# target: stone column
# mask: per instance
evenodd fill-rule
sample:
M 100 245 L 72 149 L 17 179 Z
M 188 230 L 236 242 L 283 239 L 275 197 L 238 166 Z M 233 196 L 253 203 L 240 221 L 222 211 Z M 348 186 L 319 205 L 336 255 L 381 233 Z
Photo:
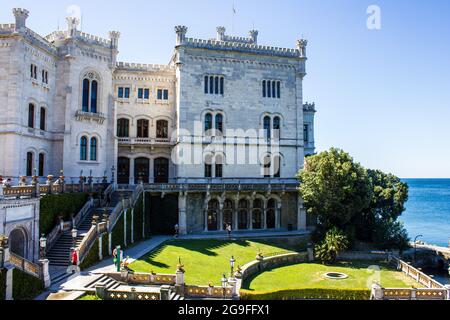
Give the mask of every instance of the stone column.
M 103 246 L 102 244 L 103 240 L 103 236 L 101 234 L 98 238 L 99 254 L 99 259 L 100 261 L 103 260 L 103 249 L 102 251 Z
M 160 299 L 163 300 L 170 300 L 170 286 L 168 285 L 162 285 L 160 288 Z
M 6 271 L 6 285 L 5 296 L 5 300 L 13 300 L 13 273 L 14 267 L 11 265 L 9 265 L 5 267 Z
M 275 227 L 276 229 L 280 229 L 281 227 L 281 206 L 282 208 L 281 201 L 279 204 L 278 202 L 276 206 L 275 219 Z
M 262 216 L 263 220 L 262 226 L 264 230 L 267 229 L 267 200 L 264 200 L 263 205 L 263 212 Z
M 253 199 L 251 199 L 250 202 L 249 210 L 248 215 L 249 216 L 248 223 L 248 228 L 249 230 L 253 230 Z
M 51 280 L 49 272 L 49 260 L 47 259 L 38 260 L 42 267 L 42 274 L 44 285 L 45 288 L 49 288 L 51 284 Z
M 446 285 L 444 286 L 447 291 L 447 293 L 446 300 L 450 300 L 450 285 Z
M 297 205 L 297 230 L 302 231 L 306 231 L 306 211 L 304 207 L 303 198 L 302 200 L 301 196 L 298 196 Z
M 108 253 L 111 257 L 112 253 L 112 232 L 109 232 L 108 235 Z
M 182 286 L 186 283 L 184 281 L 184 277 L 185 273 L 184 270 L 177 269 L 176 272 L 176 285 Z
M 187 234 L 187 218 L 186 211 L 187 201 L 187 197 L 186 193 L 181 192 L 179 195 L 178 199 L 178 203 L 179 217 L 178 215 L 179 233 L 181 234 Z
M 236 198 L 233 210 L 232 226 L 232 230 L 234 231 L 238 229 L 238 219 L 239 197 L 236 197 Z
M 218 220 L 219 226 L 218 230 L 221 231 L 225 230 L 224 229 L 223 212 L 224 202 L 223 204 L 223 199 L 220 199 L 219 205 Z
M 134 241 L 134 208 L 132 208 L 131 213 L 131 242 L 133 245 Z
M 135 169 L 135 159 L 130 159 L 130 166 L 129 171 L 130 169 L 129 176 L 129 183 L 130 185 L 134 185 L 135 183 L 135 179 L 134 175 Z
M 124 224 L 124 245 L 126 248 L 127 244 L 127 214 L 128 210 L 126 209 L 125 209 L 123 214 Z

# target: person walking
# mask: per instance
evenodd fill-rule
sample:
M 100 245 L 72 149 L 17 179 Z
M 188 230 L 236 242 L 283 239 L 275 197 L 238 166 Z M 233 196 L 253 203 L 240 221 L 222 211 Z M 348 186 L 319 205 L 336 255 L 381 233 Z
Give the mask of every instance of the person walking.
M 232 230 L 231 224 L 227 224 L 226 226 L 226 230 L 228 235 L 229 240 L 231 238 L 231 234 Z

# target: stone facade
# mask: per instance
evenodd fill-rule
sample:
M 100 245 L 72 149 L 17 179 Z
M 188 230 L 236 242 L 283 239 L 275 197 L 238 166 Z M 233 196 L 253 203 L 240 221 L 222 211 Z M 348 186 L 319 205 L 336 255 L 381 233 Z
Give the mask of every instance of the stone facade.
M 247 38 L 227 35 L 224 27 L 217 27 L 216 38 L 207 40 L 188 38 L 186 26 L 177 26 L 174 53 L 168 65 L 154 65 L 117 62 L 120 32 L 111 31 L 107 39 L 79 32 L 77 18 L 68 17 L 66 31 L 56 31 L 43 38 L 25 26 L 29 11 L 14 8 L 15 23 L 0 25 L 0 105 L 3 109 L 0 115 L 0 175 L 4 177 L 59 175 L 60 169 L 68 179 L 76 179 L 80 176 L 112 176 L 114 182 L 123 185 L 134 185 L 141 182 L 150 187 L 158 184 L 163 197 L 166 189 L 179 193 L 179 225 L 181 233 L 223 230 L 227 222 L 236 229 L 305 229 L 307 224 L 302 202 L 297 196 L 295 174 L 303 165 L 305 155 L 314 154 L 314 104 L 303 104 L 303 80 L 306 74 L 306 40 L 298 40 L 295 49 L 280 48 L 258 45 L 258 31 L 252 29 Z M 192 185 L 205 186 L 205 191 L 190 191 Z M 221 191 L 210 187 L 218 185 L 227 186 Z

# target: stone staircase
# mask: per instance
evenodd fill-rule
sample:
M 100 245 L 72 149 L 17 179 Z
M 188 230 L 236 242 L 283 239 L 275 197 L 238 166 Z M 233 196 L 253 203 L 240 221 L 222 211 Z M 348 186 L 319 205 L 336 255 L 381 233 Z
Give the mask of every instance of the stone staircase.
M 63 266 L 67 267 L 70 262 L 70 253 L 73 246 L 73 241 L 70 229 L 62 234 L 47 254 L 47 258 L 51 266 Z M 86 216 L 78 228 L 78 235 L 76 239 L 76 245 L 78 246 L 83 241 L 84 235 L 88 232 L 91 227 L 94 210 L 91 210 Z
M 85 288 L 91 291 L 95 291 L 95 287 L 98 285 L 105 285 L 106 289 L 112 289 L 110 290 L 117 289 L 121 284 L 121 283 L 106 275 L 103 275 L 91 282 L 86 285 Z
M 174 292 L 171 292 L 169 300 L 185 300 L 185 298 L 181 296 Z

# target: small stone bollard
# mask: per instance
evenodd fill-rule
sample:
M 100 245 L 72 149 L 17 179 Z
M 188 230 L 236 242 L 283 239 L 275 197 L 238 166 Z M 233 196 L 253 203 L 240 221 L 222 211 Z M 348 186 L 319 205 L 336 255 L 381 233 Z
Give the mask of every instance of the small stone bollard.
M 375 283 L 373 285 L 372 283 L 371 295 L 370 299 L 373 300 L 383 300 L 383 292 L 382 288 L 379 284 Z
M 160 287 L 160 299 L 163 300 L 170 300 L 170 286 L 168 285 L 164 285 Z
M 98 284 L 95 286 L 96 294 L 100 299 L 105 300 L 106 300 L 107 296 L 107 289 L 105 285 L 100 285 Z

